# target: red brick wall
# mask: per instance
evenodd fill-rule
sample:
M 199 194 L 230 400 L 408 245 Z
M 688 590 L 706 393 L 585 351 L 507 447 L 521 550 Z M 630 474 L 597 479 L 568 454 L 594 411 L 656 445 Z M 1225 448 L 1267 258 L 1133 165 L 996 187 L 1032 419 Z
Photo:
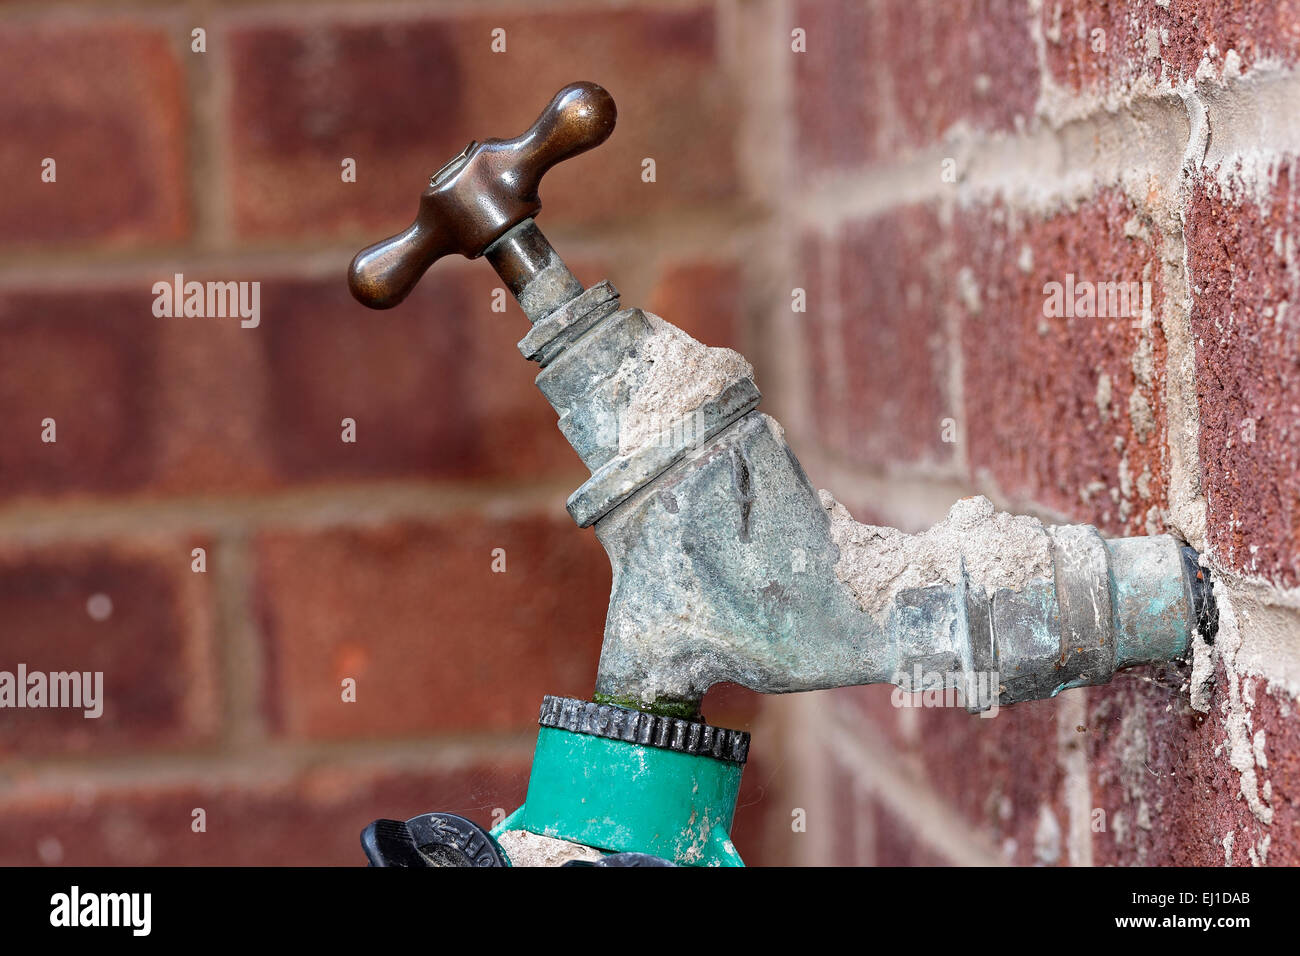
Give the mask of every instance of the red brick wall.
M 780 205 L 793 286 L 807 287 L 808 313 L 773 317 L 772 334 L 792 343 L 785 369 L 788 432 L 814 478 L 857 504 L 860 517 L 917 529 L 940 517 L 956 495 L 984 492 L 1006 507 L 1055 520 L 1092 522 L 1108 534 L 1178 533 L 1210 555 L 1227 612 L 1215 659 L 1216 685 L 1208 715 L 1191 709 L 1188 667 L 1151 668 L 980 720 L 954 710 L 894 707 L 889 688 L 852 689 L 798 703 L 790 719 L 824 741 L 821 768 L 788 798 L 817 804 L 832 823 L 820 839 L 794 843 L 802 858 L 875 863 L 1300 864 L 1300 726 L 1294 693 L 1300 685 L 1300 312 L 1300 211 L 1293 186 L 1300 143 L 1300 5 L 1292 3 L 910 2 L 807 3 L 785 7 L 786 24 L 807 28 L 808 53 L 796 56 L 790 83 L 798 190 Z M 1044 284 L 1077 279 L 1150 282 L 1151 319 L 1047 316 Z
M 446 808 L 486 822 L 521 803 L 541 695 L 591 693 L 611 579 L 604 551 L 564 513 L 564 497 L 586 477 L 514 345 L 527 327 L 519 310 L 491 311 L 498 280 L 485 263 L 441 263 L 400 310 L 376 315 L 351 300 L 344 277 L 353 252 L 408 223 L 426 178 L 472 138 L 518 133 L 563 83 L 590 77 L 608 86 L 620 105 L 620 134 L 598 154 L 553 171 L 544 186 L 547 229 L 586 283 L 606 277 L 713 343 L 742 345 L 747 335 L 735 236 L 748 215 L 736 169 L 737 84 L 725 51 L 722 14 L 710 4 L 639 4 L 530 13 L 526 4 L 463 8 L 302 3 L 224 11 L 202 4 L 105 10 L 87 2 L 0 11 L 0 179 L 6 184 L 0 210 L 0 421 L 0 668 L 103 670 L 107 701 L 102 719 L 52 709 L 0 713 L 0 863 L 362 863 L 357 836 L 369 819 Z M 238 319 L 154 317 L 152 284 L 181 272 L 190 280 L 261 281 L 261 325 L 241 329 Z M 714 703 L 714 719 L 749 727 L 756 707 L 735 693 Z M 657 157 L 657 183 L 641 183 L 642 157 Z M 506 28 L 507 53 L 491 53 L 492 28 Z M 357 421 L 357 443 L 340 441 L 342 418 Z M 97 594 L 112 602 L 102 621 L 87 610 Z M 745 802 L 761 803 L 761 759 Z M 206 53 L 191 50 L 192 28 L 206 29 Z M 341 181 L 343 158 L 356 160 L 356 183 Z M 43 419 L 55 419 L 57 442 L 41 442 Z M 356 703 L 340 699 L 346 677 L 357 680 Z M 192 571 L 193 548 L 206 549 L 206 571 Z M 43 158 L 56 160 L 54 183 L 41 181 Z M 192 831 L 192 811 L 205 809 L 207 832 Z M 494 549 L 505 549 L 506 573 L 493 572 Z
M 590 693 L 610 578 L 601 548 L 563 514 L 563 499 L 585 476 L 513 345 L 527 325 L 517 308 L 492 312 L 496 277 L 484 263 L 441 262 L 398 311 L 369 314 L 350 300 L 342 277 L 355 250 L 408 223 L 424 180 L 472 138 L 518 133 L 553 90 L 576 78 L 603 83 L 619 103 L 619 127 L 609 144 L 548 174 L 541 226 L 587 284 L 603 278 L 709 343 L 741 348 L 812 477 L 870 520 L 922 528 L 962 494 L 986 492 L 1002 506 L 1127 534 L 1172 529 L 1211 554 L 1229 609 L 1210 714 L 1190 710 L 1184 669 L 1151 670 L 984 720 L 960 712 L 893 708 L 887 687 L 768 701 L 724 691 L 705 704 L 709 719 L 757 733 L 735 837 L 751 862 L 1283 863 L 1300 859 L 1300 771 L 1294 690 L 1299 684 L 1300 487 L 1295 452 L 1300 421 L 1300 221 L 1292 182 L 1300 146 L 1300 7 L 1294 4 L 758 0 L 373 5 L 291 2 L 257 5 L 12 5 L 0 10 L 0 422 L 0 668 L 104 670 L 108 702 L 98 722 L 52 710 L 0 715 L 0 862 L 359 863 L 356 834 L 369 819 L 448 808 L 484 821 L 521 800 L 540 695 Z M 151 285 L 178 272 L 188 279 L 261 282 L 261 323 L 153 316 Z M 1149 281 L 1154 321 L 1044 317 L 1042 286 L 1069 273 L 1095 281 Z M 357 420 L 357 443 L 340 441 L 342 418 Z M 58 442 L 41 442 L 43 419 L 56 419 Z M 357 680 L 356 703 L 339 699 L 345 677 Z M 206 29 L 206 53 L 191 51 L 193 28 Z M 793 289 L 806 290 L 807 312 L 791 312 Z

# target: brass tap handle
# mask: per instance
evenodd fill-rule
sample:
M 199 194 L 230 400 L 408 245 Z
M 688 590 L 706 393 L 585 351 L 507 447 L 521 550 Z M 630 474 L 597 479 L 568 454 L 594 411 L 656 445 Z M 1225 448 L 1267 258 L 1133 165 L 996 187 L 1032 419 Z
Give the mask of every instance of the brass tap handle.
M 405 231 L 358 252 L 349 269 L 349 287 L 362 304 L 380 310 L 400 304 L 428 268 L 441 257 L 454 253 L 475 259 L 514 226 L 536 215 L 542 207 L 537 191 L 542 176 L 554 165 L 603 143 L 613 130 L 617 108 L 607 91 L 592 82 L 572 83 L 559 91 L 528 130 L 514 139 L 473 142 L 432 177 L 428 188 L 422 193 L 417 218 Z

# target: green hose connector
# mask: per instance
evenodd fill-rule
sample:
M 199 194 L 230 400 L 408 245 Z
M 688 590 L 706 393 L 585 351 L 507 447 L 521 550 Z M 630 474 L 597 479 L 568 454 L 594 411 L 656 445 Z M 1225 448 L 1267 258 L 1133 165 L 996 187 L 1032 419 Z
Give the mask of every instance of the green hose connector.
M 692 721 L 661 717 L 612 705 L 549 697 L 545 703 L 525 803 L 492 831 L 494 835 L 516 829 L 594 847 L 603 851 L 646 853 L 689 866 L 744 866 L 729 836 L 748 747 L 748 735 Z

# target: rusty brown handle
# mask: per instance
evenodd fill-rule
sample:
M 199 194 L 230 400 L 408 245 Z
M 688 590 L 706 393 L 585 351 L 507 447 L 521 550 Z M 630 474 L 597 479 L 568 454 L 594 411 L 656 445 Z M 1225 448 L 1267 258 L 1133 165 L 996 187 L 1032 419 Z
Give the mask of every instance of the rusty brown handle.
M 491 139 L 471 145 L 433 176 L 429 186 L 421 196 L 417 218 L 406 230 L 359 252 L 349 268 L 349 286 L 354 296 L 364 305 L 378 309 L 392 308 L 405 298 L 428 268 L 441 257 L 454 253 L 475 259 L 516 224 L 536 215 L 542 209 L 537 189 L 542 176 L 554 165 L 601 144 L 613 132 L 617 108 L 607 91 L 592 82 L 572 83 L 559 91 L 528 130 L 512 140 Z

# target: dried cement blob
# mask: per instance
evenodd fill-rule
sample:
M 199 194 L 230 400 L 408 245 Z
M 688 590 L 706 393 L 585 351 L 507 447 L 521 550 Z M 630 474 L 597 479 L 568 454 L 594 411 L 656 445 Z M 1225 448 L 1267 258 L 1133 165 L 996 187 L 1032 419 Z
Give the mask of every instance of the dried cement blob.
M 1214 687 L 1214 646 L 1206 643 L 1198 627 L 1193 631 L 1192 644 L 1192 668 L 1189 684 L 1190 707 L 1201 713 L 1209 713 Z
M 1256 707 L 1255 682 L 1238 668 L 1237 658 L 1242 648 L 1243 636 L 1238 619 L 1238 613 L 1227 583 L 1223 578 L 1216 576 L 1213 585 L 1219 620 L 1214 649 L 1225 678 L 1220 697 L 1219 709 L 1226 737 L 1222 744 L 1231 766 L 1240 776 L 1240 791 L 1254 817 L 1265 825 L 1270 825 L 1274 818 L 1271 783 L 1267 778 L 1267 755 L 1262 729 L 1256 731 L 1253 726 Z M 1266 848 L 1261 845 L 1260 852 L 1266 852 Z M 1194 658 L 1194 675 L 1197 662 Z
M 960 584 L 963 565 L 971 588 L 990 594 L 1001 588 L 1021 590 L 1033 579 L 1053 577 L 1051 541 L 1041 523 L 1035 518 L 996 512 L 991 502 L 983 496 L 965 497 L 954 504 L 943 520 L 921 534 L 909 535 L 892 528 L 859 524 L 828 491 L 820 490 L 819 497 L 831 520 L 830 537 L 841 553 L 835 567 L 836 577 L 853 591 L 860 606 L 879 619 L 901 590 L 936 585 Z
M 504 831 L 497 837 L 497 841 L 505 852 L 513 867 L 559 866 L 570 860 L 578 860 L 594 862 L 603 858 L 604 854 L 593 848 L 521 830 Z
M 685 428 L 689 438 L 695 411 L 736 380 L 752 378 L 754 369 L 742 355 L 730 349 L 706 346 L 656 315 L 644 313 L 653 333 L 637 345 L 636 355 L 625 360 L 617 373 L 627 384 L 630 394 L 619 424 L 619 454 L 627 454 L 647 444 L 663 431 Z

